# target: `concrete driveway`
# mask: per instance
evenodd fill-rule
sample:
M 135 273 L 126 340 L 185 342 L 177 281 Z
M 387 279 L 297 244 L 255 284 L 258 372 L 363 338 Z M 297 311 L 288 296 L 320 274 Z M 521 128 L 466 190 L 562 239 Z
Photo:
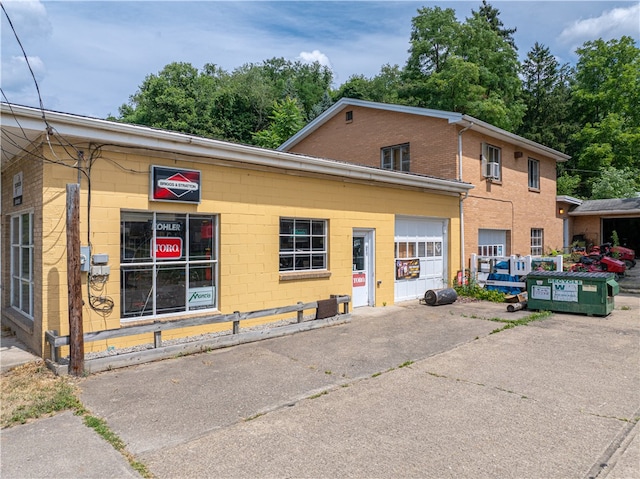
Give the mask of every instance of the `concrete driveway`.
M 433 307 L 412 303 L 392 307 L 356 309 L 349 323 L 260 342 L 97 374 L 83 380 L 81 399 L 91 413 L 105 419 L 110 428 L 126 442 L 128 450 L 158 478 L 221 477 L 327 477 L 540 478 L 639 478 L 640 446 L 638 419 L 640 415 L 640 297 L 630 295 L 616 296 L 616 310 L 606 318 L 561 314 L 491 334 L 505 325 L 492 320 L 524 318 L 531 312 L 506 313 L 505 304 L 465 303 Z M 50 476 L 20 475 L 19 458 L 6 455 L 7 432 L 16 446 L 28 438 L 27 425 L 3 431 L 2 477 L 60 477 L 50 468 Z M 119 477 L 136 474 L 122 458 L 122 463 L 78 474 L 74 477 Z M 81 448 L 71 455 L 62 435 L 53 439 L 68 468 L 89 466 Z M 32 434 L 30 448 L 37 448 L 37 440 Z M 88 427 L 83 434 L 95 435 Z M 64 421 L 80 420 L 72 415 Z

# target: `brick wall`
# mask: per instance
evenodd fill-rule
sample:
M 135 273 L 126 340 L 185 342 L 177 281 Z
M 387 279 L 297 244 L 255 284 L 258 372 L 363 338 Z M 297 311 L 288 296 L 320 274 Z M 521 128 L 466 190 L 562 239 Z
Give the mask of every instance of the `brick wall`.
M 462 134 L 463 154 L 463 180 L 476 186 L 464 202 L 465 228 L 465 255 L 478 251 L 478 230 L 482 228 L 507 230 L 510 243 L 506 249 L 511 254 L 530 254 L 532 228 L 544 229 L 544 252 L 563 247 L 562 222 L 556 211 L 556 162 L 551 158 L 538 155 L 519 146 L 482 135 L 472 128 Z M 462 127 L 448 124 L 447 120 L 370 108 L 347 106 L 293 147 L 289 151 L 380 167 L 380 148 L 410 142 L 411 172 L 452 179 L 456 179 L 458 174 L 458 132 Z M 483 175 L 480 160 L 483 141 L 501 149 L 502 167 L 502 181 L 487 182 Z M 528 186 L 528 161 L 530 157 L 540 161 L 540 189 L 530 190 Z M 353 122 L 346 121 L 345 111 L 353 111 Z M 519 158 L 514 157 L 516 151 L 523 153 Z
M 348 106 L 299 143 L 293 146 L 290 151 L 319 157 L 335 159 L 373 167 L 381 167 L 381 148 L 410 142 L 411 172 L 420 173 L 442 178 L 457 178 L 457 128 L 444 120 L 374 109 Z M 353 120 L 348 123 L 345 119 L 345 111 L 353 111 Z
M 38 279 L 42 277 L 42 260 L 43 256 L 42 239 L 42 188 L 43 172 L 42 149 L 38 148 L 28 155 L 19 158 L 4 166 L 2 172 L 2 229 L 2 307 L 2 325 L 10 328 L 23 343 L 36 353 L 41 354 L 43 332 L 41 320 L 43 316 L 42 299 L 42 284 Z M 11 269 L 10 262 L 11 256 L 10 219 L 14 215 L 33 212 L 34 230 L 34 257 L 33 274 L 35 279 L 33 314 L 34 320 L 28 318 L 11 307 Z M 23 175 L 23 186 L 22 203 L 14 206 L 13 193 L 13 177 L 20 171 Z
M 584 235 L 586 240 L 586 247 L 588 248 L 594 245 L 599 245 L 602 243 L 601 232 L 601 220 L 600 216 L 573 216 L 573 223 L 572 227 L 573 235 Z
M 553 159 L 538 155 L 519 146 L 491 138 L 484 137 L 478 133 L 471 130 L 463 133 L 463 180 L 475 185 L 464 205 L 465 211 L 465 253 L 477 253 L 478 229 L 496 229 L 510 231 L 511 244 L 507 245 L 508 254 L 516 254 L 529 255 L 531 248 L 531 228 L 543 229 L 543 253 L 561 249 L 563 245 L 562 230 L 562 220 L 558 215 L 556 203 L 556 164 Z M 501 181 L 487 181 L 482 175 L 480 159 L 483 141 L 500 148 L 502 165 L 501 172 Z M 540 174 L 540 188 L 535 190 L 528 187 L 528 158 L 539 160 Z M 522 156 L 516 158 L 515 151 L 521 152 Z

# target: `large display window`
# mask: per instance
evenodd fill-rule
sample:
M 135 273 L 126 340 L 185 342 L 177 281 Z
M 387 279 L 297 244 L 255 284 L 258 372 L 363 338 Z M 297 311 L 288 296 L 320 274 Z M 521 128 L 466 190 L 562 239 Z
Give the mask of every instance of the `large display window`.
M 216 285 L 218 274 L 217 219 L 216 215 L 205 215 L 144 212 L 121 212 L 121 319 L 131 319 L 147 316 L 203 310 L 216 308 Z

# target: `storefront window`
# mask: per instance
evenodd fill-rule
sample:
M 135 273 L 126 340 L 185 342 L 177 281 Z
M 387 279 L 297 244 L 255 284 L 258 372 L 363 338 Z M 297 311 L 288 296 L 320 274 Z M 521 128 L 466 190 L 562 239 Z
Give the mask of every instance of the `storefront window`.
M 121 212 L 121 315 L 123 319 L 216 308 L 217 253 L 217 228 L 216 217 L 212 215 L 199 215 L 144 212 Z

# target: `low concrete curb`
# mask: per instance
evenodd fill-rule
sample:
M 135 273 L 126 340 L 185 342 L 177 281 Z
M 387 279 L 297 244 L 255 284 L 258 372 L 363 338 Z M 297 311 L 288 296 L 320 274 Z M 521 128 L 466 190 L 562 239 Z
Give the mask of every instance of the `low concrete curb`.
M 119 353 L 115 351 L 113 355 L 91 359 L 85 359 L 84 368 L 86 375 L 166 359 L 225 348 L 242 344 L 271 339 L 310 330 L 342 324 L 351 320 L 350 314 L 342 314 L 329 318 L 312 320 L 271 328 L 219 336 L 139 351 Z M 47 358 L 46 363 L 48 368 L 58 375 L 68 375 L 69 364 L 54 363 Z

